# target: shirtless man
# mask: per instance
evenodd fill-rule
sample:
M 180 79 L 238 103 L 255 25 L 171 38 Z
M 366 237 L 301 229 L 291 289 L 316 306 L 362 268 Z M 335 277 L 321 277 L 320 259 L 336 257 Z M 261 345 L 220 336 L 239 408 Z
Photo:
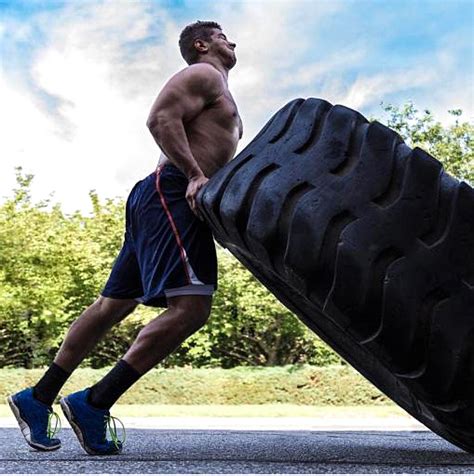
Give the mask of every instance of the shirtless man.
M 215 248 L 210 229 L 197 217 L 196 194 L 213 174 L 233 158 L 238 142 L 242 135 L 242 124 L 234 101 L 228 89 L 228 72 L 236 65 L 235 44 L 229 41 L 216 22 L 198 22 L 186 27 L 181 34 L 179 44 L 182 55 L 189 66 L 173 76 L 163 88 L 152 107 L 147 123 L 150 132 L 162 151 L 157 171 L 136 184 L 127 199 L 125 243 L 116 260 L 108 281 L 100 296 L 72 325 L 53 363 L 36 385 L 9 397 L 8 401 L 28 444 L 39 450 L 57 450 L 61 444 L 51 430 L 52 403 L 67 379 L 109 329 L 130 314 L 138 304 L 167 308 L 162 314 L 143 327 L 133 344 L 116 366 L 95 385 L 61 399 L 61 406 L 85 451 L 91 454 L 102 455 L 120 453 L 122 445 L 114 431 L 110 430 L 111 440 L 107 439 L 106 426 L 111 418 L 109 409 L 128 388 L 205 324 L 210 314 L 212 295 L 217 286 L 217 266 Z

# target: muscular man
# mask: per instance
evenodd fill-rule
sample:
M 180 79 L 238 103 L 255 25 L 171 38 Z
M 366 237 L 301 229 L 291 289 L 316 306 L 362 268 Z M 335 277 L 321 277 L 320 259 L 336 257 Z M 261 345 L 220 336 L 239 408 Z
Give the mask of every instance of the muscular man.
M 29 444 L 39 450 L 54 450 L 60 448 L 60 442 L 50 430 L 53 402 L 68 377 L 111 327 L 129 315 L 138 304 L 167 308 L 163 313 L 143 327 L 131 347 L 113 369 L 100 381 L 90 388 L 69 395 L 61 400 L 61 406 L 84 449 L 90 454 L 113 454 L 121 451 L 122 443 L 112 431 L 112 440 L 107 439 L 106 426 L 110 419 L 109 409 L 130 386 L 206 323 L 210 313 L 212 295 L 217 286 L 217 268 L 215 248 L 210 230 L 197 216 L 196 197 L 199 190 L 213 174 L 233 158 L 238 141 L 242 135 L 242 124 L 234 101 L 228 89 L 228 72 L 236 65 L 235 44 L 230 41 L 216 22 L 198 22 L 188 26 L 182 31 L 179 42 L 181 53 L 189 66 L 173 76 L 163 88 L 152 107 L 147 125 L 162 152 L 156 171 L 135 185 L 127 200 L 125 242 L 116 260 L 109 279 L 101 295 L 72 325 L 53 363 L 36 385 L 9 397 L 9 403 Z

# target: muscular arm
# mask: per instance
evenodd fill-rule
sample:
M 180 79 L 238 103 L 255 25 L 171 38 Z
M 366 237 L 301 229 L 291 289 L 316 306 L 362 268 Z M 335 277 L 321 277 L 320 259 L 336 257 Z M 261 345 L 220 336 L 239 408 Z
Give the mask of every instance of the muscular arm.
M 155 140 L 166 155 L 190 180 L 200 177 L 204 177 L 203 173 L 192 154 L 186 134 L 185 125 L 199 115 L 206 106 L 213 103 L 224 91 L 223 79 L 220 73 L 209 64 L 195 64 L 181 71 L 171 78 L 160 93 L 152 107 L 147 123 L 149 129 Z

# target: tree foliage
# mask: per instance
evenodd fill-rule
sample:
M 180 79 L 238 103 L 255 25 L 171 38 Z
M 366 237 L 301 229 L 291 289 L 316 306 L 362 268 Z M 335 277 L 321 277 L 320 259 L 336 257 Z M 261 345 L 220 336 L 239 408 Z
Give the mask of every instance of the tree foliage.
M 114 259 L 121 246 L 123 233 L 123 202 L 108 200 L 102 203 L 94 192 L 90 196 L 94 210 L 89 217 L 78 213 L 66 217 L 58 206 L 52 206 L 48 202 L 32 203 L 30 196 L 31 175 L 26 175 L 18 168 L 17 181 L 18 185 L 13 194 L 0 208 L 0 342 L 1 348 L 0 365 L 32 367 L 48 364 L 58 349 L 69 325 L 84 309 L 96 299 L 108 276 Z M 189 365 L 197 366 L 278 365 L 302 362 L 317 364 L 339 363 L 340 359 L 310 332 L 225 250 L 219 248 L 219 289 L 215 297 L 212 317 L 207 325 L 164 362 L 166 366 Z M 86 360 L 85 365 L 100 367 L 114 363 L 127 349 L 144 323 L 156 317 L 157 311 L 149 308 L 140 308 L 120 325 L 115 327 Z
M 461 122 L 462 110 L 458 109 L 448 111 L 455 119 L 454 125 L 444 126 L 434 118 L 433 114 L 428 110 L 418 111 L 412 103 L 408 103 L 401 107 L 390 105 L 383 106 L 384 111 L 389 114 L 387 125 L 398 132 L 411 147 L 420 147 L 442 162 L 445 170 L 460 180 L 464 180 L 474 186 L 474 125 L 466 121 Z
M 47 201 L 32 203 L 30 194 L 31 175 L 23 174 L 20 167 L 17 171 L 17 187 L 13 192 L 13 196 L 0 207 L 0 345 L 2 350 L 0 357 L 0 365 L 19 365 L 31 367 L 45 363 L 53 356 L 59 346 L 66 328 L 85 306 L 94 300 L 106 277 L 122 235 L 122 205 L 109 200 L 104 205 L 100 204 L 96 195 L 91 192 L 91 199 L 94 205 L 94 212 L 89 218 L 77 213 L 66 217 L 58 204 L 53 206 Z
M 65 216 L 60 207 L 46 200 L 36 203 L 31 200 L 30 188 L 33 177 L 17 168 L 17 187 L 0 208 L 0 366 L 34 367 L 49 364 L 59 347 L 69 325 L 99 294 L 108 276 L 114 259 L 122 243 L 124 219 L 124 200 L 100 200 L 95 192 L 90 193 L 93 212 L 87 216 L 79 212 Z M 204 328 L 185 342 L 178 350 L 163 362 L 163 366 L 220 366 L 228 368 L 240 365 L 269 366 L 302 363 L 322 365 L 341 362 L 340 358 L 309 330 L 281 304 L 226 250 L 219 249 L 219 289 L 215 296 L 212 316 Z M 389 114 L 388 125 L 397 130 L 410 145 L 421 147 L 443 162 L 447 170 L 458 178 L 474 183 L 473 142 L 473 125 L 460 121 L 461 111 L 450 111 L 456 119 L 453 125 L 445 127 L 435 120 L 429 111 L 419 113 L 411 103 L 402 107 L 385 106 L 384 111 Z M 98 367 L 112 364 L 123 355 L 143 324 L 156 317 L 156 310 L 140 307 L 135 313 L 113 329 L 86 360 L 83 365 Z

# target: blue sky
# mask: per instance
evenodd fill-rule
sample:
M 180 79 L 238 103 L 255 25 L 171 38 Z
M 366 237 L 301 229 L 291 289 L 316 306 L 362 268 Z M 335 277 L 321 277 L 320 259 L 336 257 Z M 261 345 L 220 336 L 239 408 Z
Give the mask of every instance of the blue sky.
M 54 191 L 54 200 L 61 202 L 66 211 L 89 209 L 88 191 L 95 188 L 102 197 L 125 196 L 136 181 L 154 168 L 159 152 L 144 125 L 153 99 L 170 76 L 185 65 L 176 46 L 179 33 L 186 24 L 199 19 L 216 19 L 237 45 L 238 64 L 231 74 L 229 83 L 244 122 L 244 135 L 240 148 L 246 145 L 276 110 L 295 97 L 319 97 L 357 109 L 367 116 L 383 117 L 380 102 L 402 104 L 412 100 L 419 109 L 429 109 L 443 122 L 449 121 L 448 109 L 463 109 L 465 118 L 473 120 L 474 112 L 473 86 L 474 2 L 470 0 L 392 1 L 367 0 L 339 1 L 306 0 L 214 1 L 183 0 L 177 1 L 79 1 L 0 1 L 0 124 L 4 133 L 0 146 L 0 197 L 8 195 L 14 185 L 14 167 L 20 165 L 35 175 L 34 196 L 42 199 Z

